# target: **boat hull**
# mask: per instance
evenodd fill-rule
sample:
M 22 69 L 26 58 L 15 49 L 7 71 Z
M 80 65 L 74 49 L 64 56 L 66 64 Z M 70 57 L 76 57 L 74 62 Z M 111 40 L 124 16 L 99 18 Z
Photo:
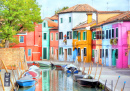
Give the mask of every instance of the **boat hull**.
M 77 82 L 77 79 L 83 78 L 85 75 L 82 75 L 77 74 L 73 75 L 73 80 Z
M 39 63 L 40 67 L 50 67 L 52 65 L 41 63 Z
M 17 82 L 19 86 L 23 87 L 27 87 L 35 85 L 35 81 L 36 80 L 28 81 L 20 80 L 22 81 L 18 80 Z

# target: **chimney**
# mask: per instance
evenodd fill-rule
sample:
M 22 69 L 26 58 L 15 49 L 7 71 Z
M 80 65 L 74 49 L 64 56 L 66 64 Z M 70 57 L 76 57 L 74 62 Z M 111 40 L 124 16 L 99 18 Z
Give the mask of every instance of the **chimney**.
M 92 13 L 87 13 L 87 22 L 88 24 L 92 22 Z

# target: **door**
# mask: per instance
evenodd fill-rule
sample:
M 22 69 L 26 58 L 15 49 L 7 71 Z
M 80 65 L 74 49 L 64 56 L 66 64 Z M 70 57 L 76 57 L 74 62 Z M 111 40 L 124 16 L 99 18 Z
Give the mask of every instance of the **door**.
M 130 64 L 130 49 L 129 51 L 128 62 L 128 67 Z
M 76 61 L 76 56 L 77 58 L 78 52 L 76 48 L 75 48 L 73 52 L 73 60 Z
M 47 59 L 47 48 L 43 48 L 43 59 Z
M 58 48 L 56 51 L 56 56 L 58 61 Z
M 81 60 L 83 63 L 84 52 L 82 48 L 81 51 Z
M 67 49 L 64 49 L 64 60 L 67 61 Z
M 113 50 L 112 55 L 112 65 L 115 66 L 116 66 L 116 55 L 115 57 L 116 50 Z

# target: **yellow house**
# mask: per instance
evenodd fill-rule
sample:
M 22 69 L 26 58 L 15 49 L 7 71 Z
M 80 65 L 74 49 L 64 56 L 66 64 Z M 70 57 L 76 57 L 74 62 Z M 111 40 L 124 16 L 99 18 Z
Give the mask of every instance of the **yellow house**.
M 92 13 L 88 13 L 90 14 L 87 14 L 88 17 L 87 21 L 84 22 L 77 26 L 73 28 L 73 39 L 72 43 L 73 47 L 73 59 L 76 60 L 76 56 L 78 57 L 78 61 L 81 62 L 85 61 L 85 62 L 89 63 L 87 62 L 91 62 L 92 50 L 92 46 L 91 48 L 92 41 L 91 43 L 92 39 L 91 40 L 92 36 L 92 33 L 91 35 L 90 27 L 96 25 L 96 21 L 94 21 L 96 20 L 92 21 Z

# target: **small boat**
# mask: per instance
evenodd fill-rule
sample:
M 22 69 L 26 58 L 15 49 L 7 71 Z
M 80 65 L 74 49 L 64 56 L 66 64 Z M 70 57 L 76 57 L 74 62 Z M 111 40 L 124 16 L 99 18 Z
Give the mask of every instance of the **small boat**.
M 29 75 L 31 75 L 33 79 L 36 79 L 40 77 L 40 71 L 30 70 L 26 72 L 25 71 L 24 76 Z
M 18 85 L 23 87 L 27 87 L 35 85 L 35 80 L 33 80 L 31 75 L 26 75 L 28 76 L 25 76 L 20 79 L 16 81 Z
M 39 63 L 40 67 L 51 67 L 51 64 L 41 63 Z
M 86 75 L 74 74 L 73 76 L 73 80 L 77 82 L 77 79 L 82 78 Z
M 60 65 L 55 65 L 57 69 L 58 68 L 62 68 L 62 66 Z
M 39 70 L 39 67 L 38 67 L 34 65 L 30 67 L 29 66 L 29 70 L 33 70 L 31 69 L 35 70 Z
M 36 87 L 35 84 L 34 86 L 23 88 L 19 88 L 18 91 L 35 91 Z
M 94 79 L 77 79 L 77 82 L 82 86 L 83 86 L 96 87 L 98 82 L 98 80 Z

